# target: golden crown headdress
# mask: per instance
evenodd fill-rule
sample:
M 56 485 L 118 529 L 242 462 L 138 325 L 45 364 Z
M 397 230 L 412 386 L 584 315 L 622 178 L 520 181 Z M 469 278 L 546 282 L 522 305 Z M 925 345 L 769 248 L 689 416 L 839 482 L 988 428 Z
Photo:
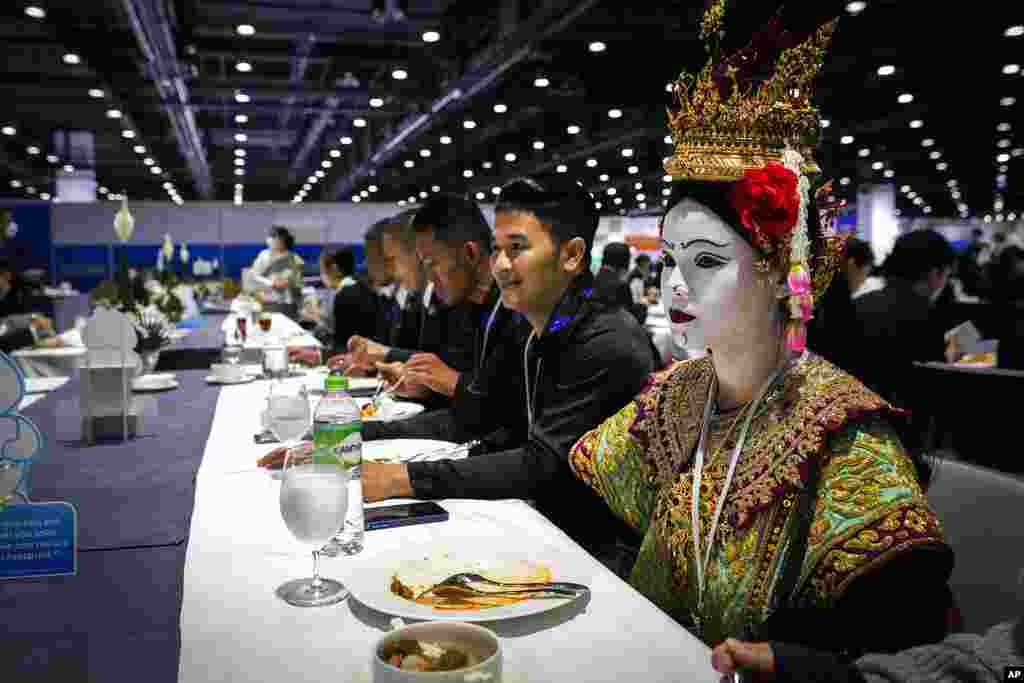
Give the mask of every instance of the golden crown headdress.
M 705 67 L 696 75 L 683 71 L 672 88 L 680 109 L 667 111 L 675 153 L 665 163 L 665 171 L 675 179 L 723 181 L 740 179 L 746 169 L 763 167 L 769 162 L 782 163 L 786 148 L 795 150 L 803 157 L 801 172 L 812 175 L 821 172 L 812 155 L 817 142 L 820 116 L 812 103 L 814 77 L 820 68 L 836 22 L 824 24 L 798 45 L 790 33 L 781 30 L 778 15 L 756 35 L 748 47 L 723 58 L 717 55 L 727 0 L 715 0 L 705 12 L 700 34 L 710 55 Z M 760 66 L 767 53 L 773 53 L 782 47 L 770 78 L 755 88 L 752 83 L 752 70 Z

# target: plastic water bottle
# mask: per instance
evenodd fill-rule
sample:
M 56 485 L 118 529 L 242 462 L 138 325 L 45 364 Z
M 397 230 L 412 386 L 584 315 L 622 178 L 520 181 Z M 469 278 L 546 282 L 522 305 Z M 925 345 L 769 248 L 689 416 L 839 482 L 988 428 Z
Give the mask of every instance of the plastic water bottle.
M 361 552 L 364 546 L 364 520 L 362 487 L 361 483 L 362 439 L 361 434 L 362 422 L 359 406 L 348 393 L 349 384 L 347 378 L 339 374 L 330 374 L 325 381 L 325 394 L 319 403 L 314 414 L 313 427 L 314 463 L 336 463 L 350 472 L 348 496 L 348 506 L 344 526 L 324 549 L 325 555 L 335 556 L 341 553 L 352 555 Z

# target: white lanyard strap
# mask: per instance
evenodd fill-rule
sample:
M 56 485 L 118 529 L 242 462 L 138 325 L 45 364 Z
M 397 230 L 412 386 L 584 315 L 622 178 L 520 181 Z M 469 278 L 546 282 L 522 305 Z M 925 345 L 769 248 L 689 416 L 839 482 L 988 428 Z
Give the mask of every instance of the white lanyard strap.
M 531 434 L 534 421 L 534 417 L 533 412 L 537 389 L 539 385 L 539 380 L 542 362 L 542 358 L 538 359 L 537 367 L 535 375 L 535 379 L 532 394 L 529 373 L 529 351 L 532 343 L 536 335 L 535 331 L 531 331 L 524 348 L 524 387 L 525 391 L 528 422 L 528 428 L 527 437 Z
M 691 524 L 697 573 L 698 605 L 702 604 L 706 577 L 705 570 L 710 563 L 711 551 L 723 509 L 754 413 L 763 398 L 787 365 L 783 364 L 776 369 L 763 385 L 744 417 L 744 422 L 731 456 L 729 466 L 722 490 L 717 502 L 711 524 L 707 534 L 707 541 L 702 558 L 699 540 L 701 531 L 699 514 L 700 492 L 705 454 L 705 442 L 714 401 L 715 383 L 709 388 L 693 469 L 691 495 Z

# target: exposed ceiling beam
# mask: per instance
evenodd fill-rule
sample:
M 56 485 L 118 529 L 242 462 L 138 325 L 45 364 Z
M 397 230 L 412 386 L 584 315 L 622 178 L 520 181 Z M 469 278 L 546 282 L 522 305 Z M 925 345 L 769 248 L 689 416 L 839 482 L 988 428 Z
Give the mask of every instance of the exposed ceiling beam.
M 296 54 L 290 55 L 291 67 L 289 85 L 294 87 L 303 83 L 307 69 L 312 62 L 311 53 L 316 44 L 316 35 L 311 33 L 297 43 Z M 296 100 L 295 96 L 291 95 L 284 99 L 283 107 L 279 117 L 279 127 L 283 129 L 287 127 L 292 115 L 294 105 Z
M 599 0 L 578 0 L 566 6 L 565 2 L 545 4 L 525 22 L 521 23 L 515 31 L 485 49 L 471 61 L 462 76 L 449 85 L 446 92 L 433 102 L 429 112 L 413 116 L 400 124 L 397 133 L 385 140 L 370 154 L 368 159 L 337 180 L 329 195 L 335 199 L 350 192 L 358 183 L 381 165 L 400 153 L 403 145 L 409 144 L 434 126 L 441 118 L 467 106 L 476 95 L 489 89 L 511 69 L 529 57 L 538 44 L 566 29 L 594 6 Z
M 286 179 L 282 186 L 294 185 L 297 178 L 304 168 L 307 159 L 319 142 L 324 131 L 332 121 L 336 108 L 341 104 L 341 99 L 336 97 L 326 98 L 324 103 L 326 108 L 309 126 L 303 141 L 292 162 Z
M 177 59 L 175 38 L 164 5 L 158 0 L 122 0 L 122 4 L 140 49 L 162 99 L 182 103 L 183 107 L 166 107 L 165 112 L 169 120 L 179 149 L 190 171 L 197 193 L 205 200 L 213 197 L 213 184 L 206 153 L 193 111 L 188 105 L 189 93 L 182 74 L 183 70 Z

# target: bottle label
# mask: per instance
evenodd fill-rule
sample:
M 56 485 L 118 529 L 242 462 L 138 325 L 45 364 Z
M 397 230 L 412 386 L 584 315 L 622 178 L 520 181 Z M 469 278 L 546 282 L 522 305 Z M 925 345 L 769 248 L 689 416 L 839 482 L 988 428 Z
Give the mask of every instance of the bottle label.
M 361 448 L 362 444 L 361 431 L 361 422 L 357 420 L 349 423 L 336 423 L 315 421 L 314 426 L 313 443 L 314 451 L 313 456 L 315 464 L 338 464 L 347 468 L 360 465 L 362 461 Z

